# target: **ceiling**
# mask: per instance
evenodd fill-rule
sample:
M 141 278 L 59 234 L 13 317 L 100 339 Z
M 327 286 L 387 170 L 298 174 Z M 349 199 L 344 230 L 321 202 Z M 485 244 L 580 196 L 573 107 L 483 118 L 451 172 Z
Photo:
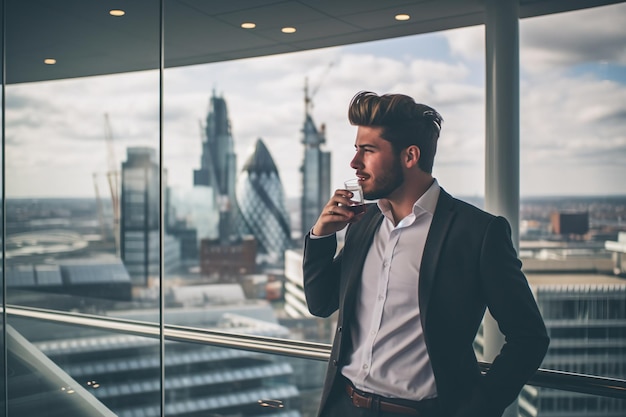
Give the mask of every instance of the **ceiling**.
M 497 0 L 232 0 L 164 0 L 164 67 L 172 67 L 284 53 L 424 33 L 484 23 L 484 5 Z M 5 4 L 5 75 L 7 84 L 153 69 L 160 68 L 160 13 L 160 1 L 131 0 L 1 0 Z M 594 0 L 520 0 L 520 18 L 529 17 L 621 2 Z M 121 17 L 111 17 L 108 11 L 119 7 L 127 13 Z M 393 17 L 399 13 L 410 14 L 411 20 L 397 22 Z M 256 22 L 255 29 L 241 29 L 241 22 Z M 295 33 L 285 34 L 280 31 L 285 25 L 297 28 Z M 44 65 L 44 58 L 56 58 L 56 65 Z

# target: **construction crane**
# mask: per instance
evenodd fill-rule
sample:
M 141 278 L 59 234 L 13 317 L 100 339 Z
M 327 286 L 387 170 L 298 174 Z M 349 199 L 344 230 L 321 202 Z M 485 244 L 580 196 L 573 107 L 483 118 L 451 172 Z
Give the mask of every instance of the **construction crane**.
M 98 173 L 93 172 L 93 182 L 95 191 L 97 207 L 99 225 L 102 238 L 103 240 L 106 236 L 106 230 L 104 218 L 104 212 L 103 205 L 98 184 Z
M 108 170 L 106 173 L 110 191 L 113 216 L 113 232 L 115 243 L 116 254 L 120 256 L 120 213 L 119 190 L 119 172 L 116 161 L 113 140 L 113 134 L 108 114 L 104 113 L 105 131 L 105 140 L 107 148 L 107 156 Z
M 321 86 L 325 78 L 334 64 L 333 62 L 330 62 L 323 73 L 322 73 L 318 82 L 316 86 L 312 90 L 310 94 L 309 93 L 308 82 L 308 78 L 305 77 L 305 86 L 304 90 L 305 94 L 305 114 L 311 114 L 313 107 L 313 99 L 316 94 Z

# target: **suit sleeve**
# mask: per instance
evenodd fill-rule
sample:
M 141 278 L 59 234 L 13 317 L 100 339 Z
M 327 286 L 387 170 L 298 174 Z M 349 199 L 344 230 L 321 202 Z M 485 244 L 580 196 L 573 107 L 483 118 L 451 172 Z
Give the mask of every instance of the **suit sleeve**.
M 547 351 L 549 340 L 544 323 L 531 290 L 521 268 L 521 263 L 511 241 L 511 233 L 509 223 L 502 217 L 495 217 L 487 227 L 481 250 L 480 265 L 480 276 L 486 303 L 501 332 L 505 337 L 505 342 L 489 369 L 473 399 L 474 405 L 479 401 L 482 415 L 491 415 L 491 411 L 497 410 L 493 415 L 497 415 L 516 398 L 523 386 L 539 367 Z
M 308 308 L 312 315 L 323 317 L 328 317 L 338 309 L 339 305 L 339 295 L 341 264 L 342 254 L 340 253 L 335 257 L 337 246 L 336 236 L 314 239 L 307 235 L 305 239 L 303 266 L 304 290 Z

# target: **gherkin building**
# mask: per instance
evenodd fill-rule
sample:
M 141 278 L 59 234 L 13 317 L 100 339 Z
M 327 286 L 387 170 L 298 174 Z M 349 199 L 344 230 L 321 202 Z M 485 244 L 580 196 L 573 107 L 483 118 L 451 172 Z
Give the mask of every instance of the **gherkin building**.
M 261 263 L 273 265 L 282 265 L 284 258 L 284 252 L 291 247 L 291 231 L 289 217 L 286 208 L 283 188 L 276 165 L 263 141 L 259 138 L 255 145 L 254 151 L 247 161 L 238 177 L 236 189 L 236 197 L 240 212 L 240 219 L 239 226 L 241 235 L 253 235 L 258 242 L 258 253 L 257 260 Z

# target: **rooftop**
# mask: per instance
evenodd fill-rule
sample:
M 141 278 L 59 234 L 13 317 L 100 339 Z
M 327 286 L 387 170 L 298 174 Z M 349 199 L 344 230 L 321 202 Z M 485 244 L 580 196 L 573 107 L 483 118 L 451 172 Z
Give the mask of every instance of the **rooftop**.
M 587 285 L 591 284 L 598 285 L 621 285 L 626 286 L 626 279 L 611 275 L 604 274 L 582 273 L 570 273 L 566 274 L 560 273 L 553 274 L 545 273 L 527 273 L 526 275 L 530 285 L 534 287 L 560 285 Z

